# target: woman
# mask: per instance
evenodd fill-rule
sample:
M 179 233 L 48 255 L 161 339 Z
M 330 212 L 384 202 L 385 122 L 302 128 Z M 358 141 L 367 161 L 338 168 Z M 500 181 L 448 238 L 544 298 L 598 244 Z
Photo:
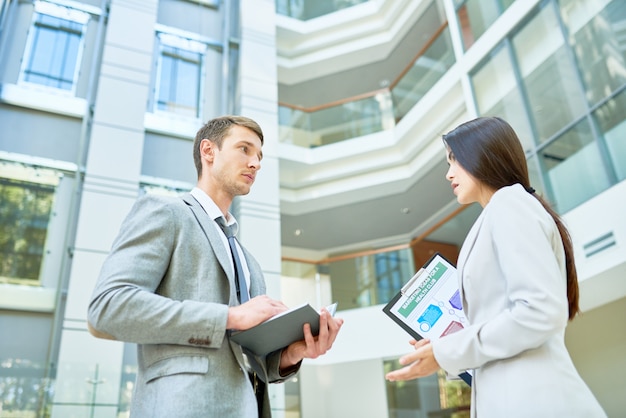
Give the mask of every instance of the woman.
M 481 418 L 576 417 L 593 418 L 606 416 L 596 399 L 578 374 L 566 349 L 564 339 L 566 325 L 578 312 L 578 285 L 571 240 L 565 227 L 558 216 L 530 185 L 524 152 L 517 136 L 508 123 L 498 117 L 483 117 L 464 123 L 442 137 L 446 146 L 449 169 L 446 175 L 460 204 L 478 203 L 484 208 L 465 240 L 458 258 L 458 274 L 464 310 L 469 322 L 466 328 L 437 340 L 412 341 L 416 351 L 400 358 L 400 363 L 406 367 L 386 374 L 389 381 L 405 380 L 431 375 L 441 368 L 456 376 L 465 370 L 473 370 L 471 416 Z

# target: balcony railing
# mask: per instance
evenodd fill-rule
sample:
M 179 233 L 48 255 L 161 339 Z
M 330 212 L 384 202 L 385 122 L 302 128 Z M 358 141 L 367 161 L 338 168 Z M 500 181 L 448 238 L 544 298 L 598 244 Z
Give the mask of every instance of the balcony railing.
M 328 14 L 369 1 L 370 0 L 276 0 L 276 10 L 278 14 L 301 20 L 308 20 Z
M 437 30 L 431 39 L 422 49 L 394 82 L 387 88 L 374 91 L 319 106 L 307 108 L 283 103 L 279 103 L 279 137 L 281 142 L 308 148 L 312 148 L 391 129 L 420 101 L 455 63 L 455 59 L 448 26 L 446 22 Z

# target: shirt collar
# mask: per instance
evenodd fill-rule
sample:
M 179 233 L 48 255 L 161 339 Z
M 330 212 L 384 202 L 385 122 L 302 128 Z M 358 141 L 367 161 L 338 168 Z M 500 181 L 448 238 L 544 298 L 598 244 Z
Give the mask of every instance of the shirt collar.
M 190 193 L 200 204 L 207 214 L 214 220 L 224 216 L 219 208 L 211 198 L 211 197 L 198 187 L 194 187 Z M 226 221 L 226 225 L 232 228 L 234 234 L 236 234 L 238 230 L 238 223 L 234 216 L 228 211 L 228 218 Z

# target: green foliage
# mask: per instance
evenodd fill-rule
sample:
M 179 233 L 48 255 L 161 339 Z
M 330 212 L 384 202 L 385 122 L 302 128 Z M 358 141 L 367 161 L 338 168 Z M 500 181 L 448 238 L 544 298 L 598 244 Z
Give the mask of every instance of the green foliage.
M 39 284 L 39 276 L 44 252 L 47 233 L 55 192 L 55 186 L 4 178 L 0 178 L 0 282 L 31 284 L 35 285 Z

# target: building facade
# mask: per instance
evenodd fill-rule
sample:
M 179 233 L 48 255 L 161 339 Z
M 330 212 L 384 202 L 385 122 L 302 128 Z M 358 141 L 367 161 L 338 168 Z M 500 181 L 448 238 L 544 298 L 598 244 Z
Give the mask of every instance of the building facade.
M 296 380 L 272 387 L 271 400 L 276 417 L 346 417 L 448 416 L 467 407 L 467 398 L 451 396 L 441 376 L 400 387 L 384 382 L 384 373 L 407 348 L 406 338 L 379 310 L 418 264 L 424 250 L 454 250 L 476 214 L 475 208 L 458 209 L 451 194 L 436 195 L 430 177 L 441 178 L 441 134 L 478 115 L 499 115 L 511 123 L 524 142 L 533 186 L 552 201 L 567 223 L 574 240 L 584 313 L 568 327 L 567 342 L 577 367 L 611 417 L 624 410 L 626 330 L 619 321 L 626 313 L 626 220 L 626 7 L 621 0 L 419 0 L 334 2 L 253 0 L 3 0 L 0 8 L 0 190 L 0 418 L 24 411 L 35 417 L 127 417 L 134 377 L 134 346 L 92 338 L 86 328 L 86 306 L 98 272 L 123 219 L 139 194 L 184 192 L 196 184 L 191 152 L 195 132 L 210 118 L 233 112 L 258 120 L 265 133 L 263 168 L 250 195 L 236 201 L 233 210 L 242 226 L 240 238 L 262 264 L 270 295 L 292 304 L 307 301 L 322 306 L 336 300 L 346 323 L 331 353 L 305 364 Z M 423 218 L 413 227 L 395 230 L 386 209 L 364 199 L 388 201 L 432 192 L 432 204 L 422 204 Z M 387 233 L 352 236 L 373 215 L 390 220 Z M 311 229 L 333 236 L 332 241 L 303 241 Z M 337 224 L 320 224 L 322 214 Z M 304 222 L 304 233 L 293 228 Z

